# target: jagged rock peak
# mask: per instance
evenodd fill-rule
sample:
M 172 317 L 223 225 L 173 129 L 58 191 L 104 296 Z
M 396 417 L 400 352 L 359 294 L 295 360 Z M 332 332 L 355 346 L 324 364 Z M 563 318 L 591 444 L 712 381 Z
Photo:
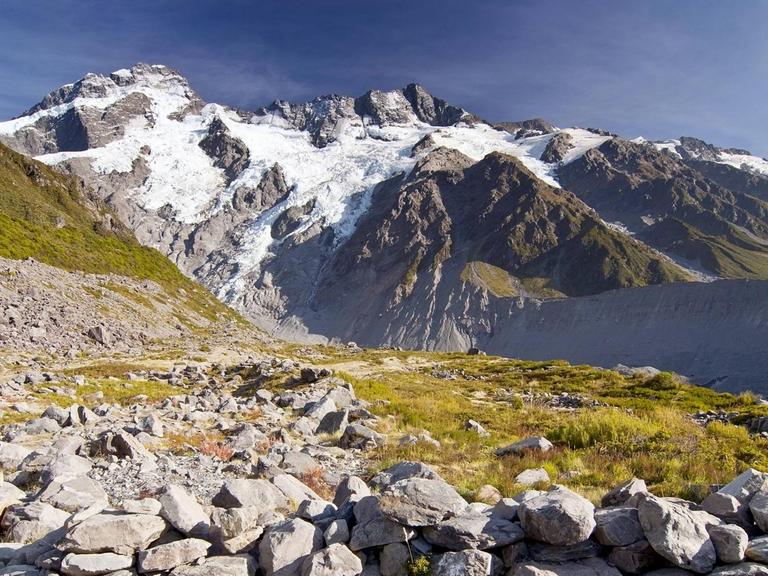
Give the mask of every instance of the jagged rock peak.
M 151 87 L 169 90 L 181 90 L 196 98 L 188 83 L 187 79 L 175 70 L 163 65 L 139 63 L 128 69 L 117 70 L 108 75 L 89 73 L 75 83 L 65 85 L 51 92 L 40 102 L 25 112 L 20 116 L 25 116 L 63 104 L 69 103 L 78 98 L 102 98 L 117 94 L 130 86 L 143 87 Z

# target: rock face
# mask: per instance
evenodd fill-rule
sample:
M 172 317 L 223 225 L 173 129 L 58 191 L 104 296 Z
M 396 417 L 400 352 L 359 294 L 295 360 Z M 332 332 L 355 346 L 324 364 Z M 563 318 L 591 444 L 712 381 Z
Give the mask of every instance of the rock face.
M 266 533 L 259 547 L 260 557 L 260 563 L 267 576 L 285 576 L 298 575 L 302 573 L 305 561 L 310 560 L 311 555 L 322 547 L 323 539 L 321 531 L 311 524 L 299 519 L 293 519 L 271 527 Z
M 67 532 L 61 543 L 62 548 L 67 551 L 82 553 L 115 552 L 132 554 L 136 550 L 146 549 L 153 541 L 157 540 L 166 528 L 166 523 L 160 517 L 141 514 L 98 514 L 73 527 Z
M 383 514 L 396 522 L 410 526 L 427 526 L 436 524 L 448 517 L 458 515 L 466 509 L 467 503 L 451 486 L 439 480 L 433 480 L 421 478 L 411 478 L 396 482 L 390 485 L 383 491 L 380 501 L 380 509 Z
M 711 571 L 716 561 L 716 551 L 707 531 L 704 521 L 690 512 L 687 508 L 652 496 L 642 496 L 638 505 L 638 516 L 646 537 L 651 545 L 658 554 L 677 566 L 698 573 L 706 573 Z
M 548 492 L 525 501 L 521 505 L 518 512 L 523 530 L 533 539 L 555 545 L 566 545 L 578 543 L 588 539 L 595 527 L 594 512 L 594 507 L 589 501 L 565 488 L 561 487 L 556 487 Z

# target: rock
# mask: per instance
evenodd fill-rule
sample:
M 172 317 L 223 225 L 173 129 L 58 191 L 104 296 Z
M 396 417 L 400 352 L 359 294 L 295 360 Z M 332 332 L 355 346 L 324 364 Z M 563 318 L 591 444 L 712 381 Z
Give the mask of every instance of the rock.
M 88 329 L 87 336 L 98 343 L 108 348 L 111 344 L 111 335 L 109 331 L 102 325 L 98 325 Z
M 63 551 L 82 553 L 114 552 L 120 554 L 132 554 L 137 550 L 143 550 L 160 537 L 166 527 L 165 521 L 161 517 L 139 514 L 98 514 L 69 529 L 59 545 Z
M 409 478 L 390 485 L 382 493 L 379 504 L 381 512 L 389 518 L 402 524 L 414 527 L 433 525 L 448 517 L 459 514 L 467 508 L 467 502 L 449 485 L 443 481 L 420 478 Z
M 406 461 L 402 461 L 376 474 L 371 480 L 371 486 L 383 490 L 389 485 L 404 479 L 413 478 L 423 478 L 437 480 L 443 480 L 432 468 L 427 465 L 420 462 Z
M 768 532 L 768 491 L 762 490 L 755 492 L 749 502 L 749 508 L 756 523 L 763 532 Z
M 712 576 L 768 576 L 768 566 L 747 562 L 726 566 L 717 567 L 709 574 Z
M 747 548 L 745 552 L 745 557 L 756 562 L 764 564 L 768 564 L 768 536 L 762 536 L 749 541 Z
M 750 467 L 729 483 L 718 490 L 719 493 L 733 496 L 743 503 L 748 504 L 756 492 L 760 491 L 768 482 L 768 473 L 762 473 Z
M 280 466 L 286 473 L 299 477 L 322 468 L 314 458 L 308 454 L 297 450 L 291 450 L 283 455 L 283 460 Z
M 523 439 L 496 450 L 496 455 L 499 456 L 516 455 L 531 451 L 547 452 L 553 448 L 553 444 L 544 437 L 538 436 Z
M 555 562 L 559 563 L 580 560 L 597 556 L 601 551 L 601 546 L 593 540 L 586 540 L 577 544 L 565 545 L 554 545 L 537 542 L 529 542 L 527 546 L 528 550 L 528 555 L 531 560 L 548 563 Z
M 339 441 L 339 446 L 345 449 L 352 449 L 369 450 L 383 446 L 384 442 L 384 437 L 380 434 L 369 428 L 361 424 L 351 424 L 345 428 L 344 432 Z
M 226 509 L 217 508 L 212 513 L 211 521 L 219 536 L 226 540 L 233 538 L 240 534 L 253 529 L 260 525 L 265 514 L 264 510 L 257 506 L 250 506 L 246 507 Z
M 705 523 L 697 516 L 685 507 L 650 495 L 640 495 L 638 505 L 638 516 L 647 540 L 657 553 L 678 567 L 699 573 L 711 572 L 716 560 L 716 552 L 707 532 Z
M 12 484 L 3 481 L 0 485 L 0 517 L 4 510 L 11 505 L 20 503 L 22 499 L 26 498 L 26 493 Z
M 0 576 L 48 576 L 34 566 L 30 565 L 12 565 L 0 569 Z
M 95 506 L 100 506 L 103 510 L 108 504 L 108 496 L 99 483 L 85 475 L 61 482 L 51 482 L 41 493 L 38 497 L 39 501 L 47 502 L 59 509 L 74 513 Z
M 171 576 L 255 576 L 256 570 L 256 565 L 252 557 L 248 555 L 241 555 L 237 556 L 221 556 L 209 557 L 199 565 L 189 566 L 181 566 L 176 568 L 171 572 Z
M 206 556 L 211 544 L 204 540 L 191 538 L 157 546 L 147 550 L 138 551 L 138 572 L 145 573 L 167 571 L 184 564 L 189 564 Z
M 516 500 L 512 498 L 502 498 L 493 506 L 492 513 L 497 516 L 509 520 L 517 520 L 520 503 Z
M 20 465 L 33 451 L 21 445 L 4 442 L 0 442 L 0 469 L 9 470 L 16 470 Z
M 465 430 L 476 433 L 479 437 L 489 437 L 490 435 L 481 424 L 474 420 L 470 419 L 465 423 L 464 428 Z
M 0 526 L 6 539 L 19 543 L 27 544 L 48 538 L 50 534 L 55 535 L 66 523 L 71 514 L 55 508 L 47 503 L 37 502 L 9 506 L 3 514 Z
M 729 564 L 741 562 L 744 559 L 749 540 L 747 533 L 741 527 L 734 525 L 724 525 L 720 526 L 712 526 L 708 528 L 710 538 L 715 548 L 718 559 L 722 562 Z
M 465 513 L 447 519 L 434 526 L 429 526 L 423 529 L 424 538 L 431 544 L 454 551 L 473 548 L 482 550 L 510 545 L 523 539 L 525 535 L 519 523 L 513 522 L 493 514 Z
M 350 548 L 354 551 L 408 540 L 414 536 L 413 531 L 390 519 L 381 512 L 378 498 L 374 496 L 366 496 L 354 505 L 354 516 L 357 522 L 352 530 L 350 542 Z
M 302 501 L 297 510 L 296 515 L 301 518 L 317 524 L 335 517 L 337 512 L 336 506 L 329 502 L 311 499 Z
M 162 507 L 159 501 L 153 498 L 146 498 L 139 500 L 123 500 L 120 504 L 119 509 L 127 513 L 140 514 L 159 515 Z
M 612 548 L 608 558 L 609 562 L 624 572 L 631 574 L 642 574 L 664 565 L 664 559 L 659 556 L 647 540 L 643 539 L 629 545 Z
M 562 545 L 573 544 L 587 540 L 595 527 L 594 512 L 594 506 L 587 500 L 564 487 L 556 486 L 548 492 L 525 501 L 521 505 L 518 511 L 522 526 L 527 536 L 539 541 L 551 544 Z
M 323 543 L 322 532 L 311 524 L 300 519 L 290 519 L 272 526 L 267 530 L 259 546 L 260 560 L 260 565 L 266 576 L 289 576 L 302 574 L 302 565 L 307 558 L 322 547 Z
M 751 529 L 753 525 L 753 520 L 748 504 L 742 503 L 734 496 L 725 493 L 715 492 L 706 497 L 701 504 L 701 508 L 705 511 L 723 520 L 728 523 L 736 524 L 746 529 Z
M 456 552 L 448 552 L 440 555 L 433 560 L 432 569 L 432 575 L 437 576 L 493 576 L 500 575 L 503 571 L 503 564 L 499 558 L 487 552 L 476 550 L 464 550 Z
M 288 474 L 279 474 L 272 478 L 272 482 L 283 494 L 289 500 L 296 504 L 308 499 L 313 500 L 322 500 L 316 493 L 298 479 Z
M 520 563 L 510 572 L 511 576 L 621 576 L 621 574 L 617 569 L 610 566 L 603 560 L 599 558 L 590 558 L 584 560 L 562 564 L 553 564 L 530 562 Z
M 502 495 L 500 491 L 493 486 L 487 484 L 480 487 L 477 491 L 475 496 L 478 501 L 483 503 L 494 504 L 502 500 Z
M 345 543 L 349 542 L 350 536 L 348 524 L 344 519 L 338 519 L 329 524 L 324 533 L 324 538 L 326 545 L 329 545 L 337 543 Z
M 98 576 L 129 568 L 133 566 L 133 557 L 107 552 L 109 553 L 87 554 L 67 554 L 62 561 L 60 571 L 67 576 Z
M 357 501 L 366 496 L 370 496 L 371 492 L 367 485 L 361 478 L 354 476 L 348 476 L 341 481 L 337 486 L 333 502 L 338 507 L 350 500 Z
M 158 499 L 162 507 L 160 515 L 184 535 L 206 537 L 210 527 L 210 519 L 196 499 L 178 485 L 167 485 Z
M 213 505 L 224 508 L 254 506 L 263 509 L 274 510 L 280 508 L 286 508 L 289 504 L 288 500 L 282 491 L 269 481 L 261 479 L 230 479 L 225 481 L 217 494 L 213 499 Z
M 394 543 L 384 546 L 381 550 L 379 556 L 379 565 L 381 576 L 399 576 L 407 574 L 407 566 L 410 559 L 410 555 L 406 545 L 399 543 Z
M 361 560 L 344 545 L 336 543 L 316 552 L 307 557 L 302 563 L 301 572 L 301 576 L 359 576 L 362 572 L 362 565 Z
M 346 429 L 349 423 L 349 409 L 343 409 L 345 410 L 332 411 L 324 415 L 315 429 L 315 434 L 327 434 L 331 435 L 339 433 Z
M 146 447 L 133 436 L 125 431 L 121 431 L 114 434 L 110 433 L 105 434 L 100 440 L 100 451 L 105 454 L 110 454 L 115 455 L 120 458 L 128 458 L 135 461 L 141 461 L 145 460 L 154 461 L 155 457 Z
M 515 477 L 515 483 L 523 485 L 532 485 L 538 483 L 550 483 L 550 478 L 546 470 L 542 468 L 537 468 L 535 469 L 526 469 Z
M 648 493 L 646 484 L 643 479 L 633 478 L 621 484 L 620 484 L 603 496 L 601 503 L 603 507 L 621 506 L 627 504 L 631 498 L 637 494 L 644 494 Z
M 626 546 L 644 538 L 643 530 L 638 517 L 637 509 L 629 506 L 616 506 L 596 510 L 595 515 L 596 526 L 594 536 L 599 543 L 609 546 Z

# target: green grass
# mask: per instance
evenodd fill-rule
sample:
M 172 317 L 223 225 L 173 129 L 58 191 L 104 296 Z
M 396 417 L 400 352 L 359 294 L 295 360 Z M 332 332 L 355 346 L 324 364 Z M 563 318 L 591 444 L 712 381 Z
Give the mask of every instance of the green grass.
M 38 400 L 67 407 L 74 403 L 78 403 L 90 406 L 100 403 L 116 403 L 122 405 L 132 404 L 138 396 L 145 396 L 147 402 L 159 402 L 168 397 L 185 393 L 185 388 L 171 385 L 164 381 L 127 380 L 118 378 L 110 378 L 102 377 L 89 379 L 85 385 L 74 388 L 75 397 L 55 394 L 34 392 L 33 394 Z
M 503 269 L 488 263 L 477 261 L 467 263 L 461 274 L 461 280 L 472 284 L 477 287 L 488 291 L 494 295 L 501 298 L 518 296 L 519 292 L 511 275 Z
M 381 431 L 390 434 L 387 446 L 374 452 L 373 472 L 402 460 L 418 460 L 431 464 L 468 498 L 483 484 L 495 485 L 507 497 L 525 488 L 514 483 L 514 476 L 528 468 L 545 467 L 554 482 L 565 484 L 595 500 L 616 484 L 633 476 L 642 477 L 660 495 L 700 498 L 705 485 L 725 483 L 749 466 L 768 470 L 768 442 L 735 425 L 714 424 L 704 428 L 693 421 L 688 414 L 701 410 L 731 410 L 755 415 L 768 414 L 767 408 L 755 404 L 755 396 L 723 394 L 687 384 L 667 372 L 651 379 L 623 377 L 616 372 L 561 362 L 528 362 L 489 357 L 472 357 L 456 353 L 416 353 L 369 350 L 347 357 L 345 351 L 320 348 L 328 357 L 325 363 L 334 364 L 343 359 L 356 363 L 364 361 L 374 373 L 360 378 L 342 372 L 337 374 L 353 383 L 358 396 L 372 403 L 371 410 L 381 418 Z M 513 392 L 584 393 L 608 406 L 567 411 L 522 402 Z M 545 454 L 534 453 L 500 458 L 494 455 L 495 448 L 530 435 L 544 435 L 555 444 L 555 449 Z M 439 449 L 427 444 L 405 447 L 398 446 L 399 435 L 426 430 L 442 444 Z M 447 370 L 462 370 L 472 379 L 442 380 L 431 376 L 434 363 Z M 462 428 L 469 417 L 481 423 L 491 435 L 482 439 Z M 382 367 L 384 358 L 396 358 L 411 369 L 399 371 Z M 579 474 L 567 479 L 561 475 L 575 471 Z
M 175 299 L 191 310 L 210 321 L 221 319 L 243 321 L 236 313 L 220 302 L 202 287 L 186 277 L 166 258 L 156 250 L 141 246 L 119 222 L 110 229 L 106 228 L 104 222 L 109 213 L 104 207 L 86 199 L 84 191 L 75 179 L 61 174 L 36 161 L 31 160 L 0 145 L 0 257 L 15 259 L 33 258 L 41 262 L 64 269 L 100 274 L 110 273 L 157 282 Z

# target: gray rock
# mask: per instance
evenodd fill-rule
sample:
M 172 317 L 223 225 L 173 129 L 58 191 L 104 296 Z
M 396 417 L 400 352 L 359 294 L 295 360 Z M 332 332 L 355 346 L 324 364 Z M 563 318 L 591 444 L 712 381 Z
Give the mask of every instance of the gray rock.
M 360 559 L 343 544 L 336 543 L 316 552 L 304 559 L 301 569 L 301 576 L 359 576 L 362 572 L 362 564 Z
M 721 525 L 708 527 L 710 538 L 714 546 L 719 560 L 723 563 L 731 564 L 740 562 L 744 559 L 749 540 L 747 533 L 740 527 L 736 525 Z
M 32 450 L 18 444 L 14 444 L 5 442 L 0 442 L 0 468 L 6 470 L 16 470 L 25 458 L 27 458 L 32 452 Z
M 723 566 L 717 567 L 709 574 L 712 576 L 768 576 L 768 566 L 749 562 L 745 562 L 728 566 Z
M 510 520 L 514 520 L 518 518 L 518 512 L 520 504 L 518 501 L 512 498 L 503 498 L 493 505 L 492 513 L 497 516 Z
M 196 499 L 180 486 L 176 485 L 167 485 L 158 499 L 161 505 L 161 516 L 182 533 L 189 536 L 207 536 L 210 526 L 210 519 Z
M 437 480 L 444 480 L 432 468 L 427 465 L 420 462 L 404 461 L 396 464 L 375 475 L 371 480 L 371 486 L 383 490 L 389 485 L 404 479 L 413 478 L 423 478 Z
M 496 456 L 503 456 L 520 454 L 531 451 L 547 452 L 553 448 L 553 444 L 544 437 L 538 436 L 523 439 L 496 450 Z
M 729 523 L 737 524 L 743 528 L 748 529 L 752 527 L 753 521 L 749 505 L 740 501 L 734 496 L 724 493 L 716 492 L 707 496 L 701 503 L 701 508 L 705 511 Z
M 639 494 L 643 494 L 648 493 L 647 486 L 643 479 L 633 478 L 621 484 L 620 484 L 603 496 L 601 503 L 603 507 L 619 506 L 627 504 L 634 495 Z
M 499 558 L 487 552 L 476 550 L 464 550 L 456 552 L 449 552 L 439 555 L 433 560 L 432 567 L 432 575 L 437 576 L 495 576 L 500 575 L 503 571 L 503 564 Z
M 447 519 L 434 526 L 429 526 L 423 529 L 424 538 L 431 544 L 454 551 L 473 548 L 482 550 L 510 545 L 523 539 L 525 535 L 519 523 L 511 521 L 493 514 L 465 513 Z
M 467 502 L 449 485 L 443 481 L 420 478 L 409 478 L 390 485 L 382 493 L 379 504 L 381 512 L 390 519 L 402 524 L 415 527 L 433 525 L 448 517 L 459 514 L 467 508 Z
M 481 424 L 474 420 L 470 419 L 465 423 L 464 429 L 468 431 L 473 432 L 481 437 L 489 437 L 490 435 Z
M 139 514 L 98 514 L 69 529 L 58 546 L 65 552 L 87 553 L 112 552 L 119 554 L 132 554 L 137 550 L 143 550 L 160 537 L 166 527 L 165 521 L 161 517 Z
M 272 510 L 288 507 L 288 500 L 282 491 L 269 481 L 261 479 L 231 479 L 225 481 L 217 495 L 213 499 L 213 504 L 223 508 L 254 506 L 264 510 Z
M 3 481 L 0 485 L 0 517 L 4 510 L 11 505 L 20 503 L 22 499 L 26 498 L 26 493 L 12 484 Z
M 334 518 L 337 512 L 336 506 L 332 503 L 321 500 L 316 500 L 312 499 L 302 501 L 297 510 L 296 515 L 301 518 L 317 524 L 317 523 Z
M 290 576 L 299 575 L 302 571 L 302 565 L 307 558 L 322 547 L 323 543 L 322 533 L 317 528 L 301 519 L 291 519 L 272 526 L 267 530 L 259 546 L 260 560 L 260 565 L 266 576 Z
M 749 541 L 747 548 L 745 552 L 745 557 L 750 560 L 764 564 L 768 564 L 768 536 L 762 536 Z
M 527 536 L 539 541 L 551 544 L 562 545 L 573 544 L 587 540 L 595 527 L 594 507 L 589 501 L 563 487 L 558 486 L 543 494 L 522 502 L 518 513 L 522 526 Z
M 69 513 L 58 509 L 46 503 L 37 502 L 9 506 L 3 514 L 0 526 L 6 539 L 19 543 L 27 544 L 46 539 L 51 535 L 55 535 L 64 526 L 70 515 Z
M 322 500 L 317 494 L 302 482 L 293 476 L 288 474 L 278 474 L 272 478 L 272 483 L 283 493 L 284 497 L 291 501 L 296 505 L 307 499 L 314 500 Z
M 661 556 L 659 556 L 647 540 L 643 539 L 629 545 L 612 548 L 608 558 L 609 562 L 624 572 L 631 574 L 642 574 L 664 565 L 665 561 Z
M 762 473 L 750 467 L 729 483 L 718 490 L 719 493 L 733 496 L 743 503 L 748 504 L 756 492 L 764 488 L 768 482 L 768 473 Z
M 601 546 L 593 540 L 586 540 L 577 544 L 563 545 L 554 545 L 537 542 L 528 542 L 528 554 L 531 559 L 537 562 L 551 563 L 554 562 L 559 563 L 580 560 L 595 557 L 601 552 Z
M 353 527 L 350 542 L 350 548 L 354 551 L 399 542 L 404 542 L 414 537 L 414 531 L 390 519 L 382 514 L 379 505 L 379 499 L 374 496 L 366 496 L 354 505 L 354 514 L 357 524 Z
M 534 469 L 527 469 L 520 473 L 515 478 L 515 483 L 523 485 L 532 485 L 540 482 L 545 483 L 550 483 L 550 476 L 544 468 L 536 468 Z
M 157 546 L 147 550 L 138 551 L 138 572 L 143 573 L 159 572 L 171 570 L 178 566 L 191 563 L 206 556 L 211 544 L 204 540 L 191 538 Z
M 383 446 L 384 442 L 384 437 L 370 428 L 361 424 L 352 424 L 346 427 L 339 441 L 339 446 L 346 449 L 352 449 L 369 450 Z
M 401 543 L 392 543 L 384 546 L 381 550 L 379 556 L 379 565 L 381 576 L 400 576 L 407 573 L 407 566 L 410 559 L 410 555 L 407 546 Z
M 308 454 L 297 450 L 291 450 L 283 455 L 283 460 L 280 466 L 286 473 L 296 476 L 300 476 L 322 468 L 314 458 Z
M 768 532 L 768 491 L 762 490 L 755 492 L 749 502 L 749 508 L 756 523 L 763 532 Z
M 595 510 L 595 517 L 596 526 L 594 535 L 597 541 L 604 545 L 611 546 L 626 546 L 644 538 L 644 533 L 639 521 L 637 509 L 629 506 L 616 506 Z
M 253 529 L 260 525 L 264 514 L 264 510 L 257 506 L 244 507 L 225 509 L 218 508 L 213 511 L 211 517 L 211 521 L 218 534 L 225 540 L 233 538 L 240 534 Z
M 649 495 L 640 495 L 638 505 L 638 516 L 647 540 L 657 553 L 678 567 L 700 573 L 711 572 L 716 560 L 716 553 L 707 531 L 706 526 L 702 519 L 683 506 Z
M 61 564 L 61 572 L 67 576 L 99 576 L 120 570 L 127 569 L 133 566 L 133 557 L 106 552 L 108 553 L 86 554 L 69 554 L 64 557 Z
M 315 429 L 315 434 L 327 434 L 331 435 L 339 433 L 346 429 L 349 423 L 349 412 L 348 408 L 343 410 L 333 411 L 324 415 Z
M 0 569 L 0 576 L 44 576 L 43 572 L 39 570 L 34 566 L 30 565 L 11 565 Z
M 621 576 L 621 573 L 615 568 L 609 565 L 603 560 L 599 558 L 590 558 L 584 560 L 562 564 L 553 564 L 530 562 L 520 563 L 510 572 L 511 576 Z
M 350 500 L 357 501 L 366 496 L 370 496 L 371 492 L 367 485 L 361 478 L 354 476 L 348 476 L 341 481 L 337 486 L 333 502 L 338 507 Z
M 256 565 L 252 557 L 248 555 L 240 555 L 238 556 L 218 556 L 207 558 L 204 562 L 199 565 L 191 566 L 181 566 L 176 568 L 171 572 L 171 576 L 255 576 L 256 570 Z
M 57 508 L 73 513 L 95 506 L 100 506 L 103 510 L 108 504 L 108 496 L 99 483 L 85 475 L 61 482 L 51 482 L 41 493 L 38 497 L 40 501 L 49 503 Z
M 345 544 L 349 542 L 350 536 L 348 524 L 345 519 L 338 519 L 329 524 L 324 533 L 324 538 L 326 545 L 329 545 L 337 543 L 343 543 Z

